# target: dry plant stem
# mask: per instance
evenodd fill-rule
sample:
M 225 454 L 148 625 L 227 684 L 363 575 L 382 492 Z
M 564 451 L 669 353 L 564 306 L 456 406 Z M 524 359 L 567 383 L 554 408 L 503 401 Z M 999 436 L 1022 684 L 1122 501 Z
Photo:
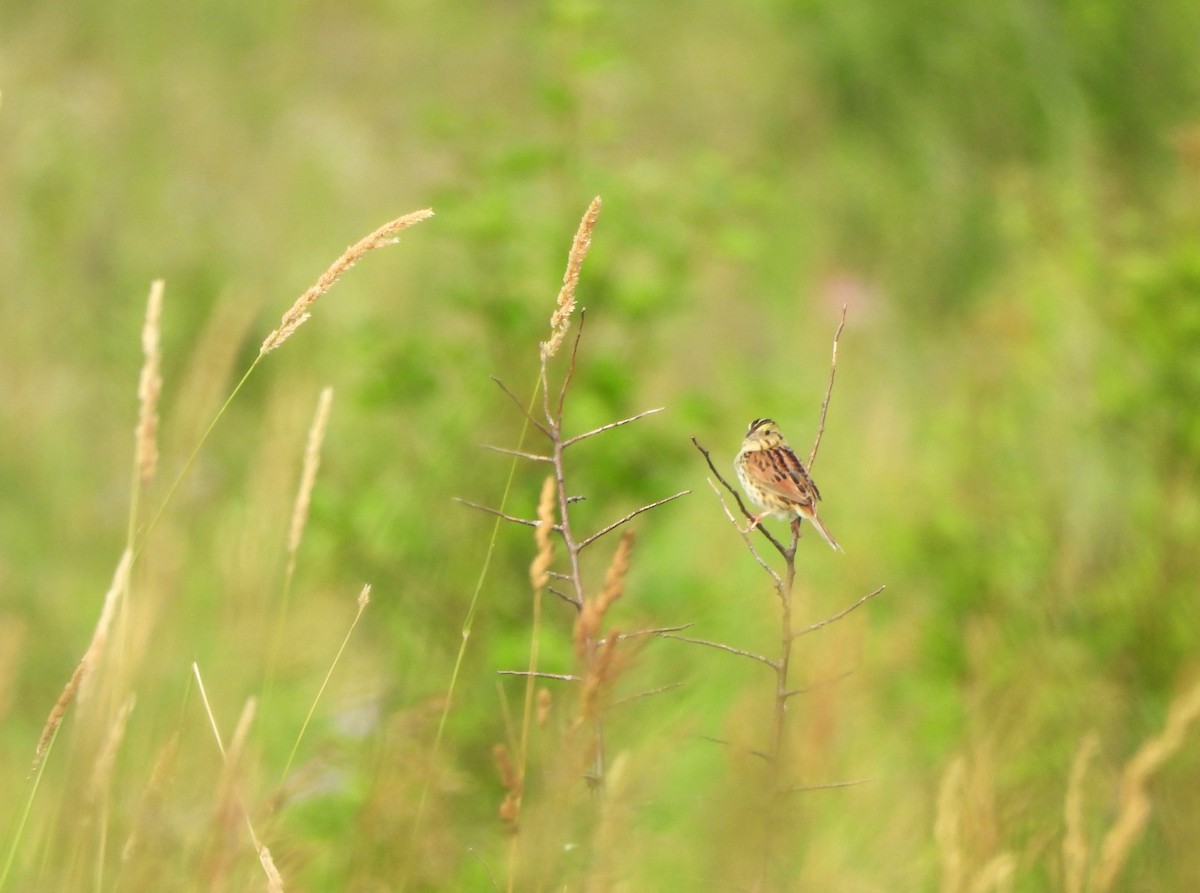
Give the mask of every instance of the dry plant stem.
M 108 840 L 112 772 L 116 757 L 124 737 L 128 718 L 136 702 L 136 696 L 129 694 L 118 710 L 103 747 L 93 769 L 88 799 L 99 803 L 99 811 L 96 865 L 96 889 L 103 889 Z
M 692 493 L 690 489 L 687 489 L 655 502 L 637 508 L 623 517 L 584 539 L 578 546 L 581 551 L 603 536 L 617 529 L 638 515 Z
M 496 446 L 488 444 L 479 445 L 484 449 L 502 454 L 514 456 L 537 462 L 544 462 L 548 463 L 552 461 L 551 457 L 503 447 Z
M 268 849 L 261 842 L 253 826 L 249 811 L 236 787 L 233 787 L 233 797 L 243 815 L 252 843 L 268 881 L 268 893 L 282 893 L 283 889 L 282 880 L 274 864 Z M 200 696 L 227 773 L 232 773 L 234 761 L 225 747 L 209 701 L 206 692 L 198 664 L 193 662 L 193 673 L 197 683 Z M 249 701 L 239 724 L 239 730 L 235 734 L 235 740 L 244 739 L 253 706 L 253 701 Z
M 1065 830 L 1062 846 L 1064 893 L 1084 893 L 1089 857 L 1089 850 L 1084 825 L 1083 785 L 1088 766 L 1099 750 L 1099 737 L 1093 732 L 1085 736 L 1072 762 L 1064 805 L 1064 824 Z
M 671 683 L 625 697 L 611 703 L 610 710 L 623 706 L 660 694 L 682 687 L 685 683 L 682 680 L 677 682 Z
M 50 713 L 39 740 L 35 754 L 34 769 L 37 769 L 60 726 L 67 710 L 76 697 L 84 695 L 93 670 L 103 654 L 108 640 L 109 630 L 118 600 L 127 589 L 133 558 L 132 552 L 126 548 L 119 563 L 111 585 L 105 597 L 100 617 L 87 650 Z
M 723 511 L 730 523 L 737 528 L 748 550 L 759 565 L 777 584 L 781 581 L 778 573 L 769 565 L 756 548 L 750 535 L 753 531 L 742 528 L 738 525 L 723 496 L 710 477 L 705 479 L 717 496 Z M 728 484 L 722 479 L 723 484 L 728 488 Z M 757 529 L 763 530 L 760 524 Z M 770 540 L 770 534 L 765 532 Z M 741 506 L 744 512 L 745 507 Z
M 814 791 L 836 789 L 857 786 L 875 780 L 871 778 L 864 778 L 851 780 L 811 785 L 804 785 L 796 786 L 782 790 L 779 793 L 783 795 L 795 793 L 802 793 Z
M 841 611 L 809 626 L 795 633 L 795 638 L 820 629 L 843 618 L 886 590 L 886 586 L 881 585 L 874 590 L 861 597 L 856 601 Z
M 309 514 L 311 499 L 320 465 L 321 449 L 328 424 L 334 390 L 327 386 L 320 392 L 313 420 L 309 429 L 300 478 L 290 524 L 287 546 L 287 562 L 284 574 L 282 591 L 266 673 L 263 697 L 269 696 L 285 631 L 299 551 Z
M 643 411 L 633 416 L 610 423 L 604 425 L 582 434 L 574 436 L 565 440 L 562 445 L 564 449 L 576 443 L 617 427 L 625 425 L 650 415 L 664 411 L 665 407 L 660 407 Z M 562 407 L 560 400 L 559 414 L 561 418 Z M 582 329 L 582 323 L 579 330 L 581 335 Z M 572 370 L 574 363 L 572 361 Z
M 966 781 L 966 761 L 960 755 L 952 761 L 945 774 L 939 789 L 934 827 L 934 834 L 941 860 L 942 881 L 941 886 L 942 893 L 958 893 L 962 888 L 964 876 L 963 858 L 960 826 Z
M 1172 701 L 1164 728 L 1159 734 L 1145 741 L 1123 769 L 1119 787 L 1119 813 L 1102 841 L 1096 865 L 1093 870 L 1091 890 L 1102 893 L 1111 889 L 1128 859 L 1130 851 L 1144 830 L 1151 811 L 1151 802 L 1147 790 L 1148 783 L 1161 767 L 1182 745 L 1189 726 L 1200 717 L 1200 683 Z
M 164 283 L 161 279 L 152 281 L 149 295 L 145 320 L 141 338 L 144 358 L 138 385 L 139 410 L 135 438 L 135 449 L 127 546 L 132 548 L 136 534 L 141 494 L 153 478 L 158 459 L 157 436 L 159 418 L 157 408 L 162 386 L 160 332 Z
M 810 453 L 807 467 L 810 472 L 815 461 L 820 443 L 824 433 L 827 413 L 836 373 L 839 340 L 845 324 L 847 311 L 847 305 L 843 305 L 838 325 L 834 334 L 829 380 L 821 408 L 818 429 L 814 443 Z
M 779 667 L 777 661 L 756 653 L 719 642 L 691 637 L 682 636 L 671 633 L 660 633 L 661 638 L 672 639 L 724 651 L 759 662 L 777 671 Z
M 541 678 L 563 681 L 576 682 L 581 681 L 581 677 L 570 674 L 562 674 L 540 671 L 518 670 L 497 670 L 497 675 L 507 675 L 511 676 Z
M 454 501 L 458 502 L 471 508 L 490 514 L 507 521 L 525 526 L 536 527 L 538 523 L 536 520 L 516 517 L 499 510 L 466 499 L 461 497 L 453 497 Z M 553 529 L 558 530 L 558 525 L 555 525 Z
M 628 633 L 623 633 L 618 637 L 623 640 L 631 640 L 647 636 L 661 636 L 668 633 L 677 633 L 688 629 L 695 625 L 694 622 L 666 627 L 662 627 L 640 630 Z
M 314 714 L 318 704 L 346 648 L 348 643 L 370 600 L 371 584 L 365 584 L 360 592 L 357 601 L 357 611 L 329 668 L 316 694 L 291 750 L 280 779 L 281 788 L 286 781 L 301 742 Z

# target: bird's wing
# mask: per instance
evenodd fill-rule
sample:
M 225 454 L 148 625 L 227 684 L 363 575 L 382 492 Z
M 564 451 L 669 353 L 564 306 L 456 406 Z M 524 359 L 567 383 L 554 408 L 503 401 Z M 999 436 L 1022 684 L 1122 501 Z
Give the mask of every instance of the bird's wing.
M 814 506 L 820 495 L 800 461 L 790 449 L 775 448 L 751 452 L 746 455 L 746 465 L 748 473 L 767 490 L 785 499 L 807 506 Z

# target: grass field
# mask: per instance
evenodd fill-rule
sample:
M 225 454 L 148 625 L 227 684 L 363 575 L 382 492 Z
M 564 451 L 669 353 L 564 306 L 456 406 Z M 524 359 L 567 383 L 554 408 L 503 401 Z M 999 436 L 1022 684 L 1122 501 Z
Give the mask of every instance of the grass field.
M 1153 5 L 759 0 L 657 7 L 618 3 L 203 3 L 81 2 L 0 8 L 0 891 L 237 890 L 1191 891 L 1200 888 L 1200 600 L 1200 6 L 1175 0 Z M 783 582 L 777 587 L 724 512 L 741 515 L 691 439 L 726 478 L 750 419 L 775 417 L 805 458 L 818 432 L 842 309 L 846 314 L 814 474 L 840 555 L 805 528 L 790 563 L 757 534 L 748 540 Z M 332 264 L 341 276 L 276 350 L 259 347 Z M 428 207 L 388 244 L 336 259 L 379 226 Z M 588 537 L 641 507 L 686 491 L 587 544 Z M 564 447 L 570 438 L 659 407 L 663 410 Z M 161 280 L 161 321 L 145 323 L 153 281 Z M 765 522 L 787 551 L 786 524 Z

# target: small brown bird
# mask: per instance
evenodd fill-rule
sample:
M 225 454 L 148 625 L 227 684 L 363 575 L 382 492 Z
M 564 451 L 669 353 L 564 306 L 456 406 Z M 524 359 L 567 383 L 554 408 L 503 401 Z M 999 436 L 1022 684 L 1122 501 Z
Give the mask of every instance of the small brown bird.
M 835 551 L 843 551 L 818 516 L 816 506 L 820 493 L 800 460 L 788 445 L 775 421 L 768 419 L 756 419 L 751 424 L 734 464 L 739 481 L 752 502 L 765 511 L 753 518 L 749 530 L 753 530 L 768 514 L 783 519 L 792 519 L 794 525 L 801 519 L 808 520 Z

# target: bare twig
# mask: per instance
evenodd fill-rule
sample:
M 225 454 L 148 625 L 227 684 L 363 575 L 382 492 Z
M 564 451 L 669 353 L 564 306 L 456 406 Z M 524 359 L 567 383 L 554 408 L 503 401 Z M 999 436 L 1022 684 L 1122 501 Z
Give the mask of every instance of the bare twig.
M 550 431 L 532 415 L 519 399 L 499 378 L 492 376 L 491 380 L 495 382 L 527 419 L 547 437 L 551 436 Z
M 536 527 L 538 523 L 536 520 L 520 518 L 503 512 L 497 509 L 474 502 L 461 497 L 452 497 L 454 501 L 469 507 L 501 518 L 510 522 L 526 526 Z M 560 529 L 555 524 L 554 529 Z
M 658 635 L 662 638 L 672 639 L 725 651 L 754 660 L 774 669 L 778 668 L 777 662 L 765 656 L 719 642 L 683 636 L 671 633 L 662 633 Z
M 736 748 L 750 755 L 762 759 L 767 762 L 771 761 L 770 755 L 758 749 L 748 748 L 744 749 L 730 741 L 713 736 L 705 735 L 699 735 L 700 739 L 731 748 Z
M 561 600 L 577 608 L 578 606 L 572 597 L 566 593 L 548 586 L 546 591 L 548 592 Z M 557 577 L 563 579 L 570 579 L 560 574 L 556 574 Z
M 623 640 L 628 640 L 649 635 L 661 635 L 665 633 L 671 633 L 683 631 L 692 627 L 695 623 L 686 623 L 686 624 L 635 631 L 630 633 L 623 633 L 618 637 Z
M 562 420 L 566 393 L 575 373 L 578 350 L 586 320 L 586 308 L 581 308 L 578 326 L 573 344 L 568 367 L 560 387 L 556 417 L 560 425 Z M 544 389 L 544 399 L 548 400 L 548 389 Z M 547 419 L 550 415 L 547 402 L 546 407 Z M 543 376 L 545 372 L 545 366 L 543 362 Z
M 794 688 L 783 692 L 782 696 L 786 698 L 790 698 L 797 695 L 807 693 L 828 685 L 833 685 L 853 675 L 853 670 L 847 670 L 832 678 L 821 680 L 810 685 Z
M 563 441 L 562 445 L 564 449 L 571 445 L 614 428 L 628 424 L 650 415 L 664 411 L 665 407 L 660 407 L 647 410 L 630 417 L 606 424 L 590 431 L 574 436 Z
M 826 417 L 836 374 L 838 347 L 840 337 L 846 321 L 847 306 L 843 305 L 838 326 L 835 331 L 833 342 L 830 374 L 826 392 L 821 407 L 818 430 L 809 458 L 807 468 L 811 472 L 825 428 Z
M 526 459 L 532 461 L 549 463 L 553 461 L 551 457 L 510 448 L 503 447 L 487 444 L 480 444 L 481 448 L 494 452 Z
M 804 634 L 818 630 L 844 617 L 876 596 L 882 593 L 886 588 L 886 586 L 881 586 L 862 597 L 843 610 L 800 631 L 795 634 L 797 637 Z
M 728 520 L 740 533 L 748 549 L 756 561 L 773 579 L 777 585 L 781 584 L 781 579 L 776 571 L 768 564 L 755 547 L 750 537 L 750 532 L 740 527 L 728 507 L 722 494 L 710 478 L 705 478 L 715 493 Z M 777 542 L 775 547 L 782 549 Z M 770 534 L 766 534 L 770 540 Z
M 875 780 L 871 778 L 864 778 L 852 780 L 811 785 L 803 785 L 791 787 L 783 790 L 778 793 L 781 795 L 813 791 L 834 789 L 855 786 Z
M 630 704 L 636 701 L 672 690 L 680 687 L 686 684 L 682 681 L 671 683 L 653 689 L 637 693 L 614 702 L 610 706 L 614 708 Z
M 612 523 L 583 540 L 578 544 L 578 548 L 582 550 L 600 538 L 616 529 L 638 515 L 644 512 L 672 501 L 690 493 L 690 490 L 684 490 L 673 495 L 636 509 L 617 521 Z
M 713 474 L 717 479 L 733 496 L 744 516 L 748 520 L 752 520 L 755 516 L 746 506 L 742 499 L 740 494 L 716 468 L 713 462 L 709 451 L 698 442 L 697 438 L 693 435 L 691 439 L 694 445 L 703 456 Z M 761 522 L 755 529 L 761 532 L 772 544 L 781 555 L 786 555 L 787 550 L 769 531 Z
M 553 679 L 563 681 L 567 681 L 576 682 L 580 681 L 580 677 L 569 674 L 559 674 L 539 671 L 517 670 L 497 670 L 497 675 L 503 675 Z

